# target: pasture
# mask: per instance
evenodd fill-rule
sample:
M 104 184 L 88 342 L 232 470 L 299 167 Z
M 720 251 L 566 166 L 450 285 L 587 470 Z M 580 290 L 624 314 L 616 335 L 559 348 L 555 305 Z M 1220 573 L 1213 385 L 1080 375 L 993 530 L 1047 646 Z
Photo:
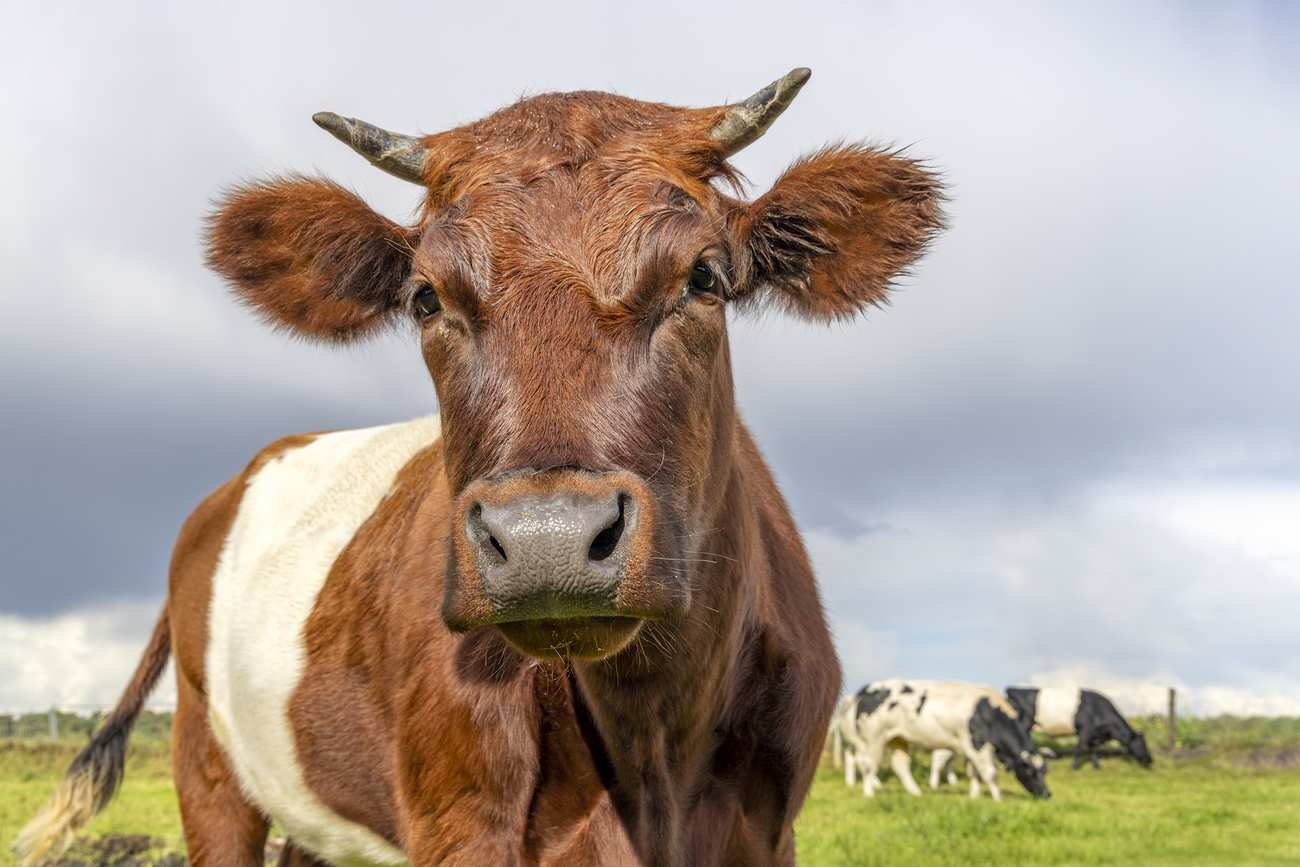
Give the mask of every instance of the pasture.
M 1073 773 L 1066 760 L 1055 761 L 1048 778 L 1054 799 L 1034 803 L 1007 774 L 1002 774 L 1005 801 L 968 800 L 964 784 L 916 799 L 905 796 L 896 780 L 886 774 L 884 791 L 872 802 L 843 784 L 841 773 L 824 764 L 797 826 L 800 865 L 960 865 L 990 863 L 1057 864 L 1300 864 L 1300 720 L 1238 719 L 1180 720 L 1178 751 L 1173 755 L 1157 749 L 1155 770 L 1147 772 L 1122 759 L 1107 759 L 1101 772 L 1086 767 Z M 180 864 L 181 834 L 164 738 L 146 733 L 134 740 L 120 797 L 89 826 L 88 839 L 67 859 L 67 864 Z M 12 864 L 7 847 L 18 827 L 48 795 L 78 746 L 70 739 L 56 744 L 35 739 L 0 740 L 0 864 Z M 1158 720 L 1140 721 L 1155 747 L 1165 736 Z M 925 762 L 919 755 L 914 765 L 918 780 L 924 780 Z M 140 834 L 157 841 L 147 847 Z M 148 848 L 148 855 L 127 854 Z

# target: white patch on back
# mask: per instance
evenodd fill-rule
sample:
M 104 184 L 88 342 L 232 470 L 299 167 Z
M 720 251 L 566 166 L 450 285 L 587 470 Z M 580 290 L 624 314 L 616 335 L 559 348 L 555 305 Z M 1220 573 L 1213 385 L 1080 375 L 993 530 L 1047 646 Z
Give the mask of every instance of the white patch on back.
M 301 679 L 305 661 L 302 631 L 335 559 L 391 489 L 398 472 L 415 454 L 441 437 L 438 416 L 401 424 L 328 434 L 268 462 L 249 481 L 213 576 L 206 664 L 209 722 L 250 800 L 282 826 L 289 837 L 309 851 L 337 865 L 405 864 L 405 855 L 369 829 L 336 815 L 306 786 L 289 719 L 289 702 Z
M 1075 734 L 1075 717 L 1081 698 L 1081 690 L 1077 688 L 1041 688 L 1038 694 L 1035 718 L 1035 728 L 1050 736 L 1065 736 Z

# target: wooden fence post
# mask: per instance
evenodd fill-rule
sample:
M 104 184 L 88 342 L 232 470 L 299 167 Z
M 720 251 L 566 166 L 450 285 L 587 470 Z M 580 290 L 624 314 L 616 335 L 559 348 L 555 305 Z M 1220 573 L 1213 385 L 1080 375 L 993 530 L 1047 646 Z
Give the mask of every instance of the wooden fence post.
M 1167 731 L 1167 747 L 1170 752 L 1174 751 L 1176 744 L 1176 689 L 1173 687 L 1168 687 Z
M 58 740 L 58 717 L 56 709 L 51 707 L 48 713 L 49 731 L 49 736 L 51 740 Z

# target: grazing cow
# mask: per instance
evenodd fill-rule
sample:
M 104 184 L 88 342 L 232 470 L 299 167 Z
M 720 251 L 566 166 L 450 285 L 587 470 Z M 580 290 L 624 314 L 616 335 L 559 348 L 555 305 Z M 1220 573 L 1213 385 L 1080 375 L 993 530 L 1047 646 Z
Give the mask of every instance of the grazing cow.
M 1051 797 L 1044 778 L 1046 767 L 1002 695 L 992 688 L 969 684 L 897 679 L 868 684 L 837 706 L 838 731 L 843 743 L 846 783 L 852 785 L 860 773 L 865 794 L 870 797 L 881 784 L 877 774 L 886 748 L 890 749 L 890 765 L 910 795 L 922 794 L 912 775 L 909 747 L 950 750 L 964 756 L 976 773 L 971 774 L 970 797 L 978 797 L 982 780 L 995 800 L 1001 800 L 994 759 L 1000 760 L 1035 797 Z
M 328 113 L 314 119 L 380 168 L 425 189 L 417 226 L 398 226 L 331 181 L 293 175 L 230 190 L 209 223 L 208 262 L 274 328 L 342 344 L 405 321 L 415 331 L 440 404 L 440 417 L 362 430 L 288 437 L 270 446 L 200 505 L 182 528 L 172 561 L 168 601 L 137 671 L 111 718 L 73 765 L 49 808 L 27 827 L 18 849 L 31 860 L 58 847 L 114 794 L 129 729 L 172 651 L 179 685 L 172 754 L 188 852 L 194 864 L 260 864 L 269 819 L 291 840 L 287 863 L 466 865 L 793 864 L 793 820 L 808 791 L 839 686 L 839 670 L 810 566 L 794 522 L 735 406 L 726 327 L 728 306 L 772 306 L 818 321 L 847 319 L 883 301 L 892 278 L 916 260 L 941 224 L 941 187 L 931 171 L 898 153 L 854 145 L 829 147 L 797 162 L 759 199 L 747 203 L 725 192 L 738 176 L 726 160 L 765 131 L 810 75 L 798 69 L 739 104 L 689 110 L 593 92 L 538 95 L 456 130 L 416 139 Z
M 1074 688 L 1009 687 L 1006 692 L 1008 700 L 1016 709 L 1026 731 L 1033 729 L 1052 736 L 1079 736 L 1072 768 L 1077 770 L 1087 756 L 1095 768 L 1101 768 L 1096 749 L 1111 739 L 1119 742 L 1136 761 L 1149 768 L 1153 761 L 1143 733 L 1132 728 L 1110 699 L 1093 690 Z

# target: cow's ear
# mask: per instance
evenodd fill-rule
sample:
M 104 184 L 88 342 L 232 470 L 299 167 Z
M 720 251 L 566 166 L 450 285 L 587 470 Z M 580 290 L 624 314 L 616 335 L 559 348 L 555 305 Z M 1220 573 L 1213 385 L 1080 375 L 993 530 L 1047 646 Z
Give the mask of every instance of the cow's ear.
M 861 146 L 836 146 L 807 156 L 794 163 L 766 194 L 736 213 L 734 224 L 739 248 L 736 294 L 783 306 L 805 317 L 822 321 L 847 317 L 884 300 L 893 279 L 917 259 L 944 224 L 942 181 L 925 165 L 897 154 Z
M 344 343 L 364 337 L 392 320 L 401 305 L 401 288 L 409 271 L 415 234 L 373 211 L 356 195 L 328 180 L 287 176 L 233 188 L 222 197 L 208 223 L 206 239 L 207 264 L 230 283 L 236 295 L 272 325 L 311 339 Z

